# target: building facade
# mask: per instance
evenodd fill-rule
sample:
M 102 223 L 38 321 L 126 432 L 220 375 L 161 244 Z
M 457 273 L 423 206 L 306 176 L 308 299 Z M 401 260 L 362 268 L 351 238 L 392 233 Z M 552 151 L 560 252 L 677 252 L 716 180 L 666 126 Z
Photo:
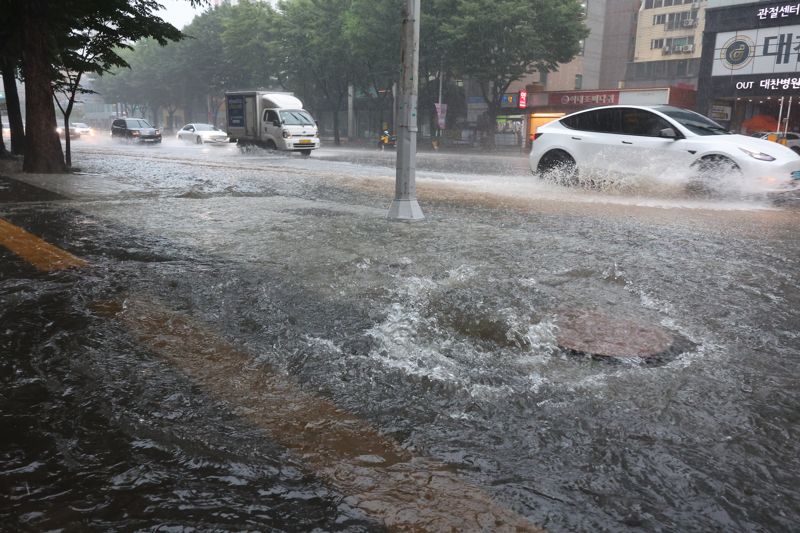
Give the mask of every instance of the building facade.
M 589 30 L 589 34 L 583 43 L 579 55 L 569 63 L 560 65 L 555 73 L 535 73 L 512 84 L 506 102 L 509 115 L 501 116 L 499 124 L 506 132 L 510 129 L 520 129 L 527 132 L 528 136 L 506 136 L 511 139 L 530 138 L 538 125 L 575 110 L 593 106 L 617 103 L 620 88 L 624 85 L 625 70 L 633 51 L 638 0 L 588 0 L 583 3 L 586 16 L 585 23 Z M 516 96 L 521 91 L 527 91 L 527 105 L 520 110 Z M 473 106 L 484 106 L 476 98 Z
M 800 128 L 800 1 L 758 2 L 743 4 L 725 5 L 708 9 L 703 44 L 704 52 L 700 69 L 697 110 L 713 118 L 734 130 L 746 133 L 779 129 L 792 131 Z
M 641 2 L 637 18 L 635 50 L 625 76 L 625 87 L 679 86 L 697 88 L 702 49 L 701 45 L 707 0 L 645 0 Z

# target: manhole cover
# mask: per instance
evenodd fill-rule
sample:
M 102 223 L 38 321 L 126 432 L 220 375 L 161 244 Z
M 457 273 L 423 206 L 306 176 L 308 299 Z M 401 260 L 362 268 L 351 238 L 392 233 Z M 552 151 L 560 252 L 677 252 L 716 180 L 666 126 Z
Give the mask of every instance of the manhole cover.
M 558 327 L 557 342 L 562 348 L 595 356 L 619 358 L 628 358 L 632 357 L 647 358 L 663 354 L 669 350 L 675 339 L 670 332 L 661 326 L 640 320 L 614 317 L 596 311 L 582 310 L 558 310 L 555 322 Z

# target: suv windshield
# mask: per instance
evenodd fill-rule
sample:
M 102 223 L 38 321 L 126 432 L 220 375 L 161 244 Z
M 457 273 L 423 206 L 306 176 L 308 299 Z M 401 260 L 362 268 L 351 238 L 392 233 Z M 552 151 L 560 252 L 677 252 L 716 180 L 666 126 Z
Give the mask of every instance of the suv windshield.
M 655 109 L 668 116 L 696 134 L 705 136 L 712 135 L 724 135 L 731 134 L 730 131 L 717 123 L 698 113 L 689 110 L 668 106 L 655 107 Z
M 288 125 L 306 125 L 313 126 L 314 122 L 311 116 L 306 112 L 302 110 L 280 110 L 281 123 Z
M 148 121 L 144 119 L 127 119 L 126 122 L 128 128 L 152 128 Z

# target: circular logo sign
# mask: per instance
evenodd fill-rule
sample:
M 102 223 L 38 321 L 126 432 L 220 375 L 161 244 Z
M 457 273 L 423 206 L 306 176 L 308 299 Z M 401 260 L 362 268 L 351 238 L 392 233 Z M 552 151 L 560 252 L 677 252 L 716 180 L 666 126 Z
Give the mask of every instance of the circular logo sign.
M 753 60 L 754 54 L 754 43 L 746 36 L 739 35 L 732 38 L 726 42 L 721 49 L 721 56 L 720 58 L 728 69 L 737 70 L 747 66 Z

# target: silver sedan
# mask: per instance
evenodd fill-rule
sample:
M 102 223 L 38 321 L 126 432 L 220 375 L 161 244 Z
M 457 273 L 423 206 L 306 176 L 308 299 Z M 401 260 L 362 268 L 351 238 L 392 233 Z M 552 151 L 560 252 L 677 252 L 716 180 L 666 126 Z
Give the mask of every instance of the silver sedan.
M 177 139 L 198 144 L 210 143 L 211 144 L 230 142 L 227 133 L 210 124 L 196 123 L 191 123 L 186 125 L 177 132 Z

